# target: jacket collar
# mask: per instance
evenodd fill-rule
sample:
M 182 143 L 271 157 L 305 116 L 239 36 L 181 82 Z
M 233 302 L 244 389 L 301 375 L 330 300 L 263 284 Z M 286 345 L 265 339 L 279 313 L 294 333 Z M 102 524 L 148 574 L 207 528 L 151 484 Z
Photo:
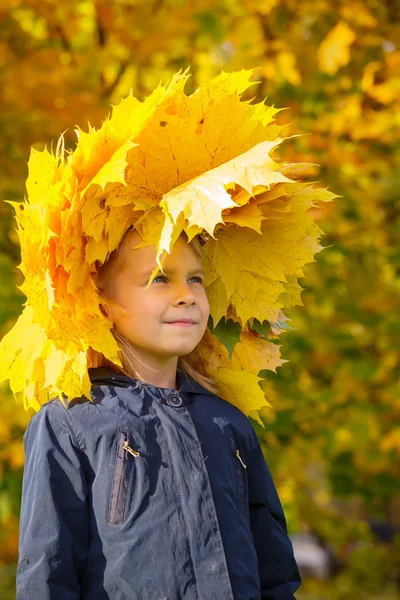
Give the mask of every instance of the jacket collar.
M 158 387 L 146 382 L 141 382 L 141 381 L 119 373 L 105 367 L 88 368 L 90 380 L 93 385 L 100 385 L 122 387 L 128 387 L 134 385 L 138 381 L 143 385 L 157 391 L 166 393 L 177 392 L 182 392 L 215 396 L 215 394 L 207 389 L 190 377 L 178 370 L 177 373 L 177 379 L 179 387 L 179 390 L 174 390 L 170 388 L 166 388 Z

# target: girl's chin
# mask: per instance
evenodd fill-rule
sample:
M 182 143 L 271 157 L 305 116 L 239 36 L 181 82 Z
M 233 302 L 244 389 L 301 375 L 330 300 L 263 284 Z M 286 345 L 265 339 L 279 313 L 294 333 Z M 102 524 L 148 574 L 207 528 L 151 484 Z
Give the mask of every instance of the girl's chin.
M 204 335 L 199 336 L 200 332 L 195 330 L 196 325 L 192 328 L 178 327 L 172 326 L 166 336 L 166 330 L 159 332 L 149 333 L 148 339 L 144 340 L 135 340 L 133 335 L 131 335 L 127 332 L 121 334 L 131 345 L 133 349 L 138 352 L 142 349 L 143 351 L 161 355 L 170 354 L 178 356 L 181 354 L 188 354 L 198 345 Z M 149 347 L 148 340 L 157 345 L 154 347 Z
M 172 355 L 179 356 L 183 355 L 188 354 L 194 350 L 198 344 L 198 341 L 189 340 L 183 341 L 175 340 L 174 342 L 164 345 L 168 352 L 172 354 Z

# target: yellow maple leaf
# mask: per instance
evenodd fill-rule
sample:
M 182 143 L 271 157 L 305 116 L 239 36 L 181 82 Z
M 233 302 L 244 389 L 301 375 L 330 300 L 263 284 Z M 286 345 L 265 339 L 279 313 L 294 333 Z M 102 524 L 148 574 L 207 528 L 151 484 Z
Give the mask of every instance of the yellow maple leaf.
M 251 196 L 257 186 L 268 187 L 274 183 L 291 181 L 278 171 L 278 166 L 268 155 L 280 142 L 272 142 L 266 141 L 258 144 L 246 152 L 182 185 L 175 188 L 163 196 L 163 199 L 160 204 L 164 211 L 168 213 L 175 223 L 180 214 L 183 213 L 189 224 L 199 226 L 212 235 L 217 224 L 222 221 L 221 213 L 224 209 L 238 206 L 232 199 L 226 188 L 234 184 L 240 185 Z
M 112 155 L 98 170 L 92 179 L 82 191 L 82 195 L 89 186 L 98 184 L 103 190 L 107 184 L 111 182 L 116 183 L 121 183 L 125 185 L 125 179 L 124 174 L 127 163 L 126 158 L 128 151 L 136 145 L 131 140 L 127 140 L 119 147 L 116 150 Z
M 232 228 L 219 232 L 217 240 L 208 240 L 203 249 L 204 263 L 207 268 L 212 262 L 214 271 L 219 276 L 224 287 L 227 303 L 232 303 L 243 326 L 250 316 L 256 317 L 261 322 L 267 318 L 271 317 L 270 308 L 278 310 L 282 306 L 278 301 L 279 296 L 284 290 L 282 283 L 285 279 L 283 268 L 278 270 L 268 252 L 269 248 L 268 240 L 250 229 L 242 228 L 240 238 Z M 255 305 L 259 292 L 264 292 L 263 305 Z M 215 312 L 214 298 L 210 297 L 210 311 L 214 320 Z M 285 248 L 286 254 L 289 249 Z
M 220 277 L 216 277 L 209 285 L 207 281 L 208 272 L 203 260 L 203 266 L 205 266 L 205 271 L 206 275 L 205 280 L 205 285 L 210 308 L 210 314 L 215 324 L 219 322 L 221 318 L 226 315 L 228 306 L 228 300 L 225 287 Z
M 255 203 L 252 204 L 248 203 L 239 210 L 231 209 L 228 214 L 223 214 L 222 216 L 225 223 L 234 223 L 239 226 L 244 227 L 248 227 L 253 229 L 261 235 L 261 222 L 265 217 Z M 234 201 L 237 202 L 236 196 Z
M 154 270 L 151 276 L 150 283 L 161 265 L 159 258 L 163 252 L 170 252 L 172 236 L 178 237 L 180 232 L 174 232 L 174 225 L 182 215 L 186 220 L 189 227 L 194 226 L 201 228 L 214 237 L 213 233 L 218 223 L 223 222 L 222 213 L 224 209 L 238 206 L 226 189 L 235 185 L 239 185 L 251 196 L 260 185 L 264 188 L 276 183 L 291 181 L 278 170 L 278 165 L 269 157 L 269 153 L 280 143 L 280 140 L 274 142 L 261 142 L 243 154 L 172 190 L 164 196 L 160 204 L 166 216 L 164 227 L 157 245 L 157 254 L 156 258 L 158 265 Z
M 51 153 L 45 148 L 41 153 L 32 147 L 28 165 L 29 165 L 28 177 L 26 183 L 26 187 L 30 204 L 42 203 L 44 197 L 48 195 L 53 186 L 60 177 L 59 164 L 58 158 Z
M 262 420 L 258 416 L 258 411 L 265 406 L 270 406 L 270 404 L 266 399 L 264 393 L 258 384 L 263 379 L 255 375 L 247 373 L 243 371 L 219 367 L 217 376 L 221 397 L 233 404 L 245 414 L 250 414 L 264 427 Z
M 265 339 L 254 331 L 242 330 L 240 336 L 240 342 L 236 344 L 232 356 L 232 365 L 236 368 L 240 367 L 245 371 L 258 375 L 259 371 L 266 369 L 276 372 L 276 368 L 283 365 L 287 361 L 280 358 L 279 346 Z

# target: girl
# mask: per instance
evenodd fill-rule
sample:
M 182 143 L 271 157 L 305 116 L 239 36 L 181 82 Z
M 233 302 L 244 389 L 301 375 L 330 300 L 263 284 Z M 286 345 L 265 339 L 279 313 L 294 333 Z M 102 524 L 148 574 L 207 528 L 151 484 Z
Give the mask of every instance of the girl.
M 112 332 L 123 354 L 123 369 L 98 355 L 97 367 L 90 369 L 92 403 L 84 396 L 63 404 L 58 398 L 45 404 L 31 420 L 24 437 L 26 459 L 23 484 L 17 592 L 18 600 L 292 600 L 301 580 L 287 532 L 283 510 L 256 435 L 247 417 L 236 407 L 219 397 L 211 380 L 193 371 L 184 358 L 198 345 L 207 328 L 209 305 L 204 286 L 200 244 L 181 234 L 164 263 L 163 272 L 145 289 L 156 262 L 156 246 L 138 246 L 141 239 L 136 229 L 129 229 L 116 250 L 98 271 L 95 281 L 102 299 L 102 312 L 113 324 Z

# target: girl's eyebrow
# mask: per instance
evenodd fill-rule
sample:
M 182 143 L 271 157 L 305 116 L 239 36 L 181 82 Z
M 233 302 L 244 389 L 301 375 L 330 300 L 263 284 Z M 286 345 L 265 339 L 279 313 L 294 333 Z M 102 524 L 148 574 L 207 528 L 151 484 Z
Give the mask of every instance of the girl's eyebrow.
M 198 274 L 202 274 L 204 276 L 205 274 L 202 268 L 195 268 L 197 269 L 193 269 L 188 272 L 188 275 Z M 174 273 L 178 270 L 176 269 L 164 268 L 165 273 Z M 153 269 L 145 273 L 143 273 L 139 276 L 147 276 L 151 274 L 153 270 Z M 158 272 L 161 273 L 161 271 L 159 268 Z

